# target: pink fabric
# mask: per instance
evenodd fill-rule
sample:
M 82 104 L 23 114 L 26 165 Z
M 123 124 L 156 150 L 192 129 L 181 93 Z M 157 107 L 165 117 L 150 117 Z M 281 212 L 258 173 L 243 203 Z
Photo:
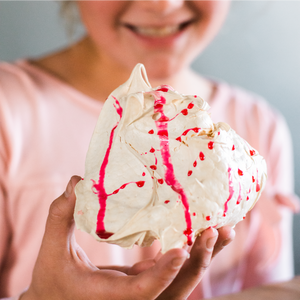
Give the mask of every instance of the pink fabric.
M 32 270 L 39 250 L 50 203 L 63 192 L 70 177 L 75 174 L 84 176 L 84 162 L 90 139 L 102 105 L 23 60 L 14 64 L 0 63 L 0 268 L 0 297 L 17 295 L 30 284 Z M 210 103 L 212 119 L 216 122 L 223 121 L 228 123 L 267 159 L 269 177 L 267 186 L 258 204 L 236 228 L 237 236 L 234 242 L 215 258 L 203 282 L 203 288 L 199 284 L 189 299 L 198 299 L 232 292 L 255 285 L 275 280 L 283 280 L 291 278 L 293 274 L 293 268 L 291 234 L 291 212 L 276 200 L 277 195 L 289 196 L 293 194 L 293 167 L 290 136 L 283 118 L 264 101 L 255 96 L 223 83 L 216 83 L 215 93 Z M 117 246 L 96 242 L 87 234 L 76 231 L 77 241 L 96 265 L 131 264 L 142 259 L 154 256 L 159 249 L 157 242 L 151 248 L 124 250 Z

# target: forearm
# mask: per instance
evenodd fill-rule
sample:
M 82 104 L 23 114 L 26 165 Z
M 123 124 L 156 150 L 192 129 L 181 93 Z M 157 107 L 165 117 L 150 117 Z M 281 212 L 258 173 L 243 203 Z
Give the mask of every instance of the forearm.
M 267 300 L 265 299 L 280 300 L 284 299 L 287 300 L 300 300 L 300 275 L 291 280 L 285 282 L 267 285 L 262 286 L 245 290 L 239 293 L 223 296 L 210 299 L 213 300 L 254 300 L 252 299 L 259 300 Z

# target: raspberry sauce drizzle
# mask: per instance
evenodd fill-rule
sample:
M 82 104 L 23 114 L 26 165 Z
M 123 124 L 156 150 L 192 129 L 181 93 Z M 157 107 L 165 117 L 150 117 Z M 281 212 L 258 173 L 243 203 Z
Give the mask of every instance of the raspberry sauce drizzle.
M 180 113 L 176 114 L 173 118 L 169 119 L 168 117 L 164 117 L 168 119 L 165 121 L 171 121 L 175 119 L 175 118 L 181 114 L 185 116 L 189 115 L 188 114 L 188 109 L 192 109 L 194 106 L 194 105 L 192 102 L 188 104 L 187 108 L 183 109 Z
M 242 199 L 241 194 L 241 184 L 239 181 L 239 193 L 237 201 L 237 204 L 241 204 L 240 203 Z
M 203 161 L 205 160 L 205 156 L 203 152 L 200 152 L 199 155 L 200 160 Z
M 211 141 L 208 143 L 208 147 L 211 151 L 214 147 L 214 142 L 212 141 Z
M 260 186 L 258 180 L 258 171 L 257 169 L 257 173 L 256 184 L 256 192 L 259 192 L 260 190 Z
M 223 216 L 225 217 L 228 210 L 228 203 L 231 199 L 234 193 L 232 177 L 231 173 L 231 169 L 229 166 L 228 170 L 228 174 L 229 190 L 229 196 L 224 205 L 224 211 Z
M 191 128 L 184 131 L 181 135 L 181 136 L 177 137 L 176 140 L 180 142 L 181 142 L 181 137 L 182 136 L 186 136 L 189 131 L 195 131 L 193 132 L 198 133 L 201 128 L 195 127 L 193 128 Z
M 100 238 L 105 239 L 109 238 L 113 233 L 106 232 L 104 224 L 104 220 L 106 208 L 106 202 L 108 195 L 106 192 L 104 185 L 105 173 L 106 168 L 108 164 L 108 161 L 112 145 L 115 130 L 117 127 L 122 117 L 123 110 L 118 100 L 114 97 L 115 101 L 115 102 L 114 106 L 120 118 L 120 119 L 111 131 L 109 140 L 109 144 L 107 149 L 102 163 L 100 168 L 99 175 L 99 179 L 98 183 L 94 182 L 93 187 L 96 191 L 97 192 L 95 192 L 98 196 L 100 207 L 97 217 L 97 222 L 96 233 Z
M 139 181 L 137 182 L 129 182 L 124 184 L 119 188 L 112 193 L 111 194 L 107 194 L 107 196 L 112 196 L 110 195 L 117 194 L 121 188 L 122 189 L 123 189 L 128 185 L 132 183 L 134 183 L 139 187 L 143 187 L 145 183 L 145 181 Z
M 175 176 L 173 165 L 171 161 L 171 156 L 169 147 L 168 126 L 168 122 L 155 121 L 156 126 L 158 131 L 158 135 L 160 140 L 161 155 L 163 164 L 166 168 L 165 175 L 165 181 L 180 197 L 185 210 L 185 218 L 187 227 L 184 233 L 187 238 L 187 244 L 192 246 L 192 235 L 193 231 L 191 226 L 192 226 L 191 218 L 189 210 L 189 206 L 187 197 L 181 185 L 177 180 Z M 160 113 L 163 118 L 164 116 L 163 106 L 157 105 L 158 104 L 166 104 L 166 99 L 162 96 L 160 94 L 154 93 L 155 102 L 154 108 L 155 106 L 154 113 Z

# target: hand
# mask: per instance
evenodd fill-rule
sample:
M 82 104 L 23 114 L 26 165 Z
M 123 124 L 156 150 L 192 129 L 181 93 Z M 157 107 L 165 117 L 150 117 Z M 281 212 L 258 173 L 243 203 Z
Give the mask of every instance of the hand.
M 234 239 L 235 232 L 231 227 L 227 226 L 216 230 L 212 228 L 205 230 L 195 241 L 190 252 L 190 258 L 185 261 L 176 277 L 170 284 L 157 298 L 165 300 L 170 299 L 186 299 L 200 282 L 213 257 Z M 111 266 L 99 267 L 102 269 L 118 270 L 127 274 L 128 275 L 136 275 L 154 266 L 163 255 L 159 252 L 155 258 L 139 262 L 132 266 Z
M 185 249 L 173 249 L 153 260 L 141 262 L 130 268 L 122 267 L 116 267 L 112 269 L 99 269 L 91 263 L 84 252 L 75 241 L 73 213 L 75 204 L 74 187 L 81 177 L 72 177 L 64 194 L 55 200 L 51 205 L 42 244 L 33 273 L 31 285 L 27 291 L 21 296 L 21 300 L 34 300 L 38 299 L 49 300 L 117 299 L 156 299 L 160 295 L 165 299 L 170 296 L 177 294 L 171 299 L 184 299 L 201 279 L 206 268 L 209 264 L 212 254 L 216 253 L 222 248 L 221 244 L 224 239 L 232 240 L 229 234 L 221 234 L 214 249 L 213 247 L 217 237 L 216 231 L 212 229 L 206 230 L 196 241 L 191 252 L 191 258 L 185 263 L 188 253 Z M 184 267 L 180 269 L 184 263 Z

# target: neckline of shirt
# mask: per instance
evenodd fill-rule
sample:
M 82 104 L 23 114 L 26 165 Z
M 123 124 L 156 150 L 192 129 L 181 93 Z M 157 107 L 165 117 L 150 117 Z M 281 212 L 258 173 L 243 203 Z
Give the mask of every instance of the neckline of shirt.
M 15 62 L 15 64 L 22 68 L 23 68 L 41 76 L 53 84 L 64 90 L 74 98 L 78 102 L 86 106 L 91 106 L 92 109 L 100 109 L 103 107 L 103 103 L 81 92 L 72 86 L 44 70 L 35 65 L 29 62 L 31 60 L 24 58 L 26 59 L 20 59 Z M 220 98 L 228 98 L 223 96 L 228 95 L 228 84 L 219 80 L 209 79 L 212 83 L 214 87 L 213 93 L 209 102 L 210 110 L 214 110 L 219 107 L 224 105 L 224 101 L 220 102 Z

